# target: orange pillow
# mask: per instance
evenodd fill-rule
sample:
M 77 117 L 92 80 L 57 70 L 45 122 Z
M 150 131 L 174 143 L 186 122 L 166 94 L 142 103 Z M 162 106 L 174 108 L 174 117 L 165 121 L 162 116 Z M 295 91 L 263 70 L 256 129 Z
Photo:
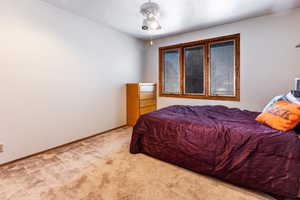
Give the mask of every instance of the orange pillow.
M 299 104 L 295 104 L 285 100 L 281 100 L 272 105 L 269 109 L 259 115 L 256 119 L 258 121 L 266 124 L 275 129 L 283 131 L 287 131 L 292 129 L 296 127 L 300 121 L 300 106 Z

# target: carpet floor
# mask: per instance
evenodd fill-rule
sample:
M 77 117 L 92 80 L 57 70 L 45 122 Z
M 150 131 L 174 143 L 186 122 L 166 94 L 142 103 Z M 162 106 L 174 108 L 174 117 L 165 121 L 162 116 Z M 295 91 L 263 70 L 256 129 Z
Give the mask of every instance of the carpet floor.
M 10 164 L 0 167 L 0 199 L 3 200 L 272 200 L 273 198 L 267 195 L 232 185 L 210 177 L 198 174 L 192 172 L 158 160 L 142 154 L 133 155 L 128 152 L 129 145 L 132 128 L 125 127 L 79 142 L 62 147 Z

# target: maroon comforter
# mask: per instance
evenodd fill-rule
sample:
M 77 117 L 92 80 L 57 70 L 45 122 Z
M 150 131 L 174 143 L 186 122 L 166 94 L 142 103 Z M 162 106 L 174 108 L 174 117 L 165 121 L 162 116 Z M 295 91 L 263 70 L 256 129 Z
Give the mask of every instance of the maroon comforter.
M 254 120 L 258 113 L 229 108 L 222 106 L 172 106 L 154 112 L 143 115 L 138 121 L 134 129 L 130 149 L 130 153 L 144 153 L 154 157 L 197 172 L 214 176 L 226 181 L 239 185 L 274 194 L 290 197 L 297 197 L 300 187 L 300 138 L 294 131 L 286 132 L 277 131 Z

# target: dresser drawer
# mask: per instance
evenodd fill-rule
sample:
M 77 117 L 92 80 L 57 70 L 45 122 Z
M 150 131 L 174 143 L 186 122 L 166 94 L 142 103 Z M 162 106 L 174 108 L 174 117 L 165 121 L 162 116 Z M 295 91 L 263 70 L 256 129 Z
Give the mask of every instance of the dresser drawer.
M 140 107 L 142 107 L 155 106 L 156 104 L 156 100 L 154 99 L 142 99 L 144 100 L 140 100 Z
M 140 85 L 140 92 L 154 92 L 155 90 L 155 86 L 153 85 Z
M 146 107 L 140 108 L 140 114 L 142 115 L 147 113 L 152 112 L 156 110 L 156 106 L 150 106 Z
M 141 92 L 140 94 L 140 98 L 141 100 L 146 99 L 155 99 L 155 97 L 154 92 Z

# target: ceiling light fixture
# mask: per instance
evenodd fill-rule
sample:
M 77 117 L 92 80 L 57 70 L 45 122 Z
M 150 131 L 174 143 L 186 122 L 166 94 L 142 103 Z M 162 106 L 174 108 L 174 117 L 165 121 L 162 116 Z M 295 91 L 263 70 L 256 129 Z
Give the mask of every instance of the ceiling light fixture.
M 159 5 L 153 2 L 151 2 L 151 0 L 148 1 L 150 2 L 147 2 L 141 5 L 140 12 L 145 18 L 144 18 L 142 26 L 142 30 L 149 31 L 153 31 L 160 30 L 161 28 L 161 26 L 158 20 L 159 19 L 160 11 Z M 152 37 L 150 42 L 151 46 L 153 44 Z

